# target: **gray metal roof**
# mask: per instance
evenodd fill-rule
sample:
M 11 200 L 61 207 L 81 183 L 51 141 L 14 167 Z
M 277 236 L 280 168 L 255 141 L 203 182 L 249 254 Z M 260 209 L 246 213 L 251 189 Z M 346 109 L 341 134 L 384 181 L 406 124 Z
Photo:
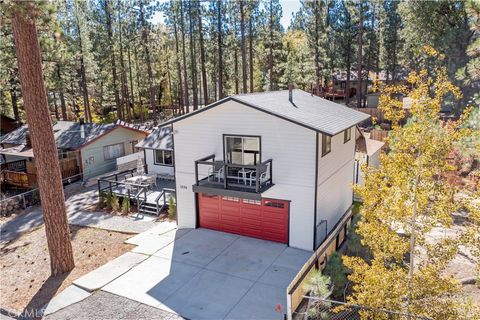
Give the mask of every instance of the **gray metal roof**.
M 127 126 L 116 124 L 103 124 L 87 123 L 81 124 L 77 122 L 69 121 L 59 121 L 53 125 L 53 129 L 56 142 L 58 149 L 76 149 L 118 127 L 125 127 L 130 129 L 143 131 L 143 130 Z M 26 144 L 26 138 L 29 126 L 25 125 L 1 137 L 0 138 L 0 143 L 4 143 L 20 145 Z
M 227 101 L 232 100 L 256 109 L 295 123 L 313 130 L 329 135 L 335 135 L 369 118 L 368 114 L 356 111 L 343 105 L 327 100 L 298 89 L 294 89 L 292 93 L 293 97 L 293 103 L 289 101 L 289 94 L 288 90 L 277 91 L 236 95 L 225 98 L 196 111 L 186 114 L 163 123 L 159 126 L 164 126 L 205 111 Z
M 72 122 L 69 126 L 66 125 L 62 128 L 60 133 L 55 135 L 56 138 L 57 148 L 64 149 L 76 149 L 114 129 L 118 125 L 114 124 L 103 124 L 87 123 L 81 124 L 76 122 Z M 55 133 L 58 122 L 54 127 L 54 133 Z M 64 121 L 58 121 L 61 122 L 66 122 Z
M 233 100 L 239 100 L 263 110 L 283 117 L 318 131 L 331 135 L 335 135 L 346 129 L 355 125 L 369 118 L 369 115 L 359 112 L 340 104 L 319 97 L 295 88 L 292 92 L 293 102 L 289 102 L 289 94 L 288 90 L 238 95 L 233 96 Z
M 163 126 L 156 129 L 149 135 L 137 144 L 136 147 L 140 148 L 151 149 L 173 150 L 173 141 L 172 130 L 171 126 Z

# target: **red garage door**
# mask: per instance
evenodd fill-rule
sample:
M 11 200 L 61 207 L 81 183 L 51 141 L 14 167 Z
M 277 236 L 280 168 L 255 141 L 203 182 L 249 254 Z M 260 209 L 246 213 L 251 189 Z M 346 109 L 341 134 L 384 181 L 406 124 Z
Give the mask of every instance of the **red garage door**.
M 283 243 L 288 243 L 288 222 L 289 202 L 281 200 L 263 199 L 260 201 L 214 195 L 208 195 L 200 193 L 198 194 L 200 217 L 200 227 L 206 228 L 258 238 Z

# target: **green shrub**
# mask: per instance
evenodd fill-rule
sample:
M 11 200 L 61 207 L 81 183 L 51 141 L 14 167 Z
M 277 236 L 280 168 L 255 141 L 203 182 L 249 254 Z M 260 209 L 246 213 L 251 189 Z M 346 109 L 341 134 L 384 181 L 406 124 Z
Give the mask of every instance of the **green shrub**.
M 330 257 L 327 262 L 326 266 L 324 270 L 324 274 L 330 277 L 331 281 L 333 284 L 333 289 L 332 293 L 334 297 L 339 297 L 343 296 L 344 289 L 347 282 L 346 270 L 342 262 L 341 256 L 338 252 L 334 252 Z
M 113 193 L 110 199 L 110 208 L 114 211 L 118 211 L 120 210 L 120 206 L 118 196 L 114 193 Z
M 106 193 L 105 200 L 105 207 L 108 209 L 112 209 L 112 200 L 113 194 L 111 193 Z
M 129 213 L 130 211 L 130 199 L 127 197 L 123 197 L 122 203 L 121 206 L 121 211 L 124 213 Z
M 169 218 L 173 220 L 174 219 L 176 218 L 176 205 L 175 198 L 172 196 L 170 196 L 169 201 L 168 214 Z
M 331 280 L 329 276 L 325 275 L 318 269 L 314 269 L 311 273 L 306 283 L 306 289 L 309 291 L 311 296 L 322 298 L 328 298 L 330 294 Z
M 104 191 L 100 191 L 99 194 L 99 200 L 98 205 L 101 210 L 107 206 L 107 202 L 108 194 Z
M 346 251 L 347 255 L 354 256 L 358 256 L 363 258 L 369 260 L 371 256 L 370 252 L 367 247 L 363 246 L 361 242 L 361 236 L 357 232 L 357 227 L 359 220 L 360 222 L 361 216 L 356 214 L 353 219 L 351 224 L 350 224 L 347 236 L 347 247 Z

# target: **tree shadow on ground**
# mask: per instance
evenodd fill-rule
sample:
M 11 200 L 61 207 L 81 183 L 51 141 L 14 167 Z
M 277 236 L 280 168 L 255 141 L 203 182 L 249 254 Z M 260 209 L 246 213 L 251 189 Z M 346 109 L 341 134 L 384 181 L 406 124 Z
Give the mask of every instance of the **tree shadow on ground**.
M 59 289 L 62 285 L 63 281 L 69 276 L 70 272 L 69 272 L 54 276 L 50 276 L 42 285 L 42 286 L 32 298 L 24 309 L 19 319 L 40 319 L 42 314 L 41 310 L 56 294 Z

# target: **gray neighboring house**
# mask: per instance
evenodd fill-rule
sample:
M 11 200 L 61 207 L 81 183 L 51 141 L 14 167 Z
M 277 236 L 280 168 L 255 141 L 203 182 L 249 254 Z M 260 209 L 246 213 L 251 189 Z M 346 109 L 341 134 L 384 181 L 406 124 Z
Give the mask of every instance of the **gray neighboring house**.
M 63 179 L 83 172 L 83 179 L 87 179 L 116 169 L 116 159 L 135 152 L 135 145 L 149 134 L 149 130 L 141 126 L 130 125 L 122 122 L 111 124 L 84 123 L 69 121 L 58 121 L 53 125 L 53 129 L 58 151 Z M 30 187 L 36 185 L 36 177 L 35 158 L 28 132 L 28 126 L 24 125 L 0 138 L 0 156 L 2 160 L 2 171 L 3 181 L 15 186 Z

